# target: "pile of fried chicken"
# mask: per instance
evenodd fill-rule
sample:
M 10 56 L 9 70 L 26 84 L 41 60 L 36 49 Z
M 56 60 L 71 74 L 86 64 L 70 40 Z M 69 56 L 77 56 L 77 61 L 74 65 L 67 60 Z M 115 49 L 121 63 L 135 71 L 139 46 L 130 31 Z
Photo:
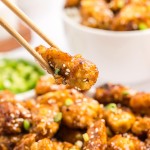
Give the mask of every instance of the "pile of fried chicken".
M 53 76 L 49 75 L 43 76 L 38 82 L 35 88 L 35 97 L 22 101 L 18 101 L 15 99 L 15 95 L 8 91 L 0 91 L 0 150 L 150 150 L 150 93 L 138 92 L 125 86 L 112 84 L 108 83 L 97 88 L 93 97 L 89 97 L 84 93 L 96 82 L 98 75 L 98 71 L 95 65 L 81 57 L 80 55 L 72 56 L 66 53 L 60 51 L 53 47 L 47 48 L 43 46 L 36 47 L 36 49 L 49 64 L 51 68 L 54 72 Z
M 150 94 L 148 93 L 138 92 L 122 85 L 106 84 L 99 87 L 96 90 L 93 97 L 89 97 L 76 89 L 67 86 L 62 84 L 58 85 L 53 76 L 43 76 L 38 82 L 35 89 L 36 93 L 36 97 L 22 101 L 16 101 L 14 95 L 7 91 L 0 92 L 0 150 L 150 150 Z
M 150 0 L 66 0 L 66 6 L 67 8 L 72 7 L 77 7 L 79 10 L 82 19 L 81 24 L 85 25 L 86 26 L 108 30 L 122 31 L 141 30 L 145 29 L 150 28 Z

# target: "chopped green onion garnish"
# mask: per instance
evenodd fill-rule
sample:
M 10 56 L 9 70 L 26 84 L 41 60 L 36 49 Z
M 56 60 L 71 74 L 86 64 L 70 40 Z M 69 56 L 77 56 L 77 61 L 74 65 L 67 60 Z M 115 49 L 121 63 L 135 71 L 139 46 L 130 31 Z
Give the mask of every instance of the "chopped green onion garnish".
M 109 111 L 115 112 L 117 108 L 117 105 L 115 103 L 111 103 L 109 104 L 104 108 L 107 110 L 111 110 Z
M 129 92 L 125 91 L 121 94 L 125 96 L 129 95 Z
M 65 100 L 65 105 L 68 106 L 72 105 L 73 103 L 72 99 L 69 98 Z
M 144 30 L 148 28 L 146 24 L 144 23 L 140 23 L 138 27 L 140 31 L 141 30 Z
M 60 71 L 60 69 L 56 68 L 55 71 L 55 75 L 58 75 Z
M 83 133 L 83 138 L 85 142 L 88 142 L 89 141 L 89 137 L 87 133 L 85 133 L 84 135 Z
M 62 113 L 60 112 L 56 114 L 54 118 L 55 123 L 56 122 L 60 122 L 62 118 Z
M 30 122 L 28 120 L 24 120 L 23 122 L 23 126 L 26 131 L 29 131 L 30 127 Z

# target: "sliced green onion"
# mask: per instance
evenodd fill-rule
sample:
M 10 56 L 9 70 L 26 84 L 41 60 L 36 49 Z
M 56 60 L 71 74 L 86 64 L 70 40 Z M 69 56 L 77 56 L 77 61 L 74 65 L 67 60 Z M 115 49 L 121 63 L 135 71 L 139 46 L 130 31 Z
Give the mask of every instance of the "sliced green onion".
M 140 23 L 138 27 L 140 31 L 141 30 L 144 30 L 148 28 L 146 24 L 144 23 Z
M 89 140 L 89 136 L 86 132 L 84 135 L 83 133 L 83 138 L 85 142 L 88 142 Z
M 23 122 L 23 126 L 26 131 L 29 131 L 30 127 L 30 122 L 28 120 L 24 120 Z
M 62 113 L 60 112 L 56 114 L 54 118 L 55 123 L 56 122 L 60 122 L 62 118 Z
M 55 71 L 55 75 L 58 75 L 60 71 L 60 69 L 56 68 Z
M 65 100 L 65 105 L 68 106 L 72 105 L 73 103 L 72 99 L 68 98 Z
M 125 91 L 121 94 L 125 96 L 129 95 L 129 92 L 128 91 Z
M 117 108 L 117 105 L 115 103 L 111 103 L 109 104 L 104 108 L 107 110 L 111 110 L 109 111 L 115 112 Z

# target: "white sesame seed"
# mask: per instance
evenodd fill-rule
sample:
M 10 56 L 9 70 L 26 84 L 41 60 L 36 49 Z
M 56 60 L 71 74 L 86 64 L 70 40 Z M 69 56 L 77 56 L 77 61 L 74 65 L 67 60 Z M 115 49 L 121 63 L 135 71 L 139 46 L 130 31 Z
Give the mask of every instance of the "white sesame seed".
M 70 69 L 66 69 L 66 72 L 70 72 Z
M 15 115 L 11 113 L 10 115 L 13 119 L 15 116 Z
M 69 75 L 69 72 L 65 72 L 65 75 Z
M 83 82 L 86 82 L 87 80 L 88 79 L 83 79 Z
M 66 67 L 65 63 L 64 65 L 63 63 L 63 67 Z
M 95 129 L 96 134 L 99 130 L 98 128 L 95 128 Z

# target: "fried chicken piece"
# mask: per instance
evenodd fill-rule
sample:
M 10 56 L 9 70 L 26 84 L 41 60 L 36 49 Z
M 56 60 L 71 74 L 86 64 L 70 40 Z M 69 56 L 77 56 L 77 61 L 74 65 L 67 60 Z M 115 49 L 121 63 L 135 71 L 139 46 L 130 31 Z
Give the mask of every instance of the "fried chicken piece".
M 54 135 L 57 131 L 59 127 L 59 124 L 61 120 L 61 114 L 57 105 L 55 104 L 47 105 L 49 104 L 38 104 L 31 109 L 32 117 L 32 125 L 31 132 L 33 133 L 37 133 L 39 138 L 44 137 L 50 138 L 54 136 Z
M 63 125 L 61 126 L 60 127 L 60 128 L 57 134 L 57 136 L 60 140 L 61 138 L 61 141 L 64 141 L 74 144 L 78 141 L 83 141 L 83 139 L 82 135 L 85 131 L 84 130 L 74 129 L 69 128 Z
M 112 30 L 123 31 L 138 30 L 142 30 L 143 28 L 145 29 L 150 27 L 150 18 L 149 13 L 150 15 L 150 10 L 149 8 L 150 4 L 142 3 L 138 4 L 140 3 L 131 3 L 127 5 L 123 8 L 121 10 L 116 17 L 114 17 L 111 28 Z
M 65 125 L 71 128 L 85 129 L 90 126 L 93 122 L 99 118 L 101 118 L 103 114 L 103 111 L 101 107 L 98 102 L 91 98 L 86 98 L 86 97 L 82 99 L 77 99 L 74 101 L 70 101 L 69 103 L 65 103 L 67 104 L 61 107 L 63 108 L 61 110 L 63 115 L 63 119 L 62 120 Z
M 134 96 L 132 98 L 130 102 L 130 106 L 132 109 L 134 111 L 138 113 L 143 114 L 150 115 L 150 94 L 148 93 L 140 92 L 142 93 L 138 93 Z
M 50 92 L 61 90 L 67 89 L 67 86 L 62 84 L 58 85 L 58 83 L 57 85 L 53 76 L 44 76 L 42 77 L 41 77 L 37 83 L 36 87 L 35 88 L 37 96 L 38 95 L 42 95 L 47 93 Z
M 81 23 L 86 26 L 97 28 L 104 29 L 109 29 L 110 27 L 110 25 L 114 16 L 112 11 L 109 8 L 107 4 L 104 0 L 82 0 L 81 2 L 80 13 L 82 18 L 82 22 Z
M 105 84 L 97 88 L 96 87 L 96 92 L 94 96 L 94 98 L 100 102 L 100 103 L 105 104 L 114 103 L 118 103 L 128 106 L 129 104 L 129 102 L 131 98 L 136 92 L 129 88 L 122 85 L 116 84 L 106 83 L 108 84 Z
M 30 134 L 32 133 L 25 135 L 24 135 L 17 144 L 13 150 L 30 150 L 31 145 L 36 141 L 36 134 Z
M 105 122 L 104 120 L 99 120 L 97 121 L 90 126 L 87 131 L 88 132 L 83 135 L 84 141 L 84 143 L 83 150 L 105 150 L 107 145 L 106 146 L 107 142 L 107 136 Z
M 79 5 L 81 0 L 66 0 L 65 7 L 74 7 Z
M 12 150 L 18 141 L 20 140 L 21 136 L 22 135 L 17 135 L 13 136 L 0 136 L 0 150 Z
M 97 81 L 98 75 L 98 71 L 95 65 L 89 61 L 81 57 L 81 55 L 72 56 L 64 52 L 60 51 L 55 48 L 51 47 L 52 48 L 45 48 L 44 46 L 40 46 L 36 48 L 36 51 L 41 54 L 43 58 L 47 61 L 54 72 L 54 76 L 55 78 L 57 83 L 60 82 L 62 82 L 69 85 L 71 87 L 73 87 L 79 90 L 86 90 L 90 89 L 93 84 Z
M 3 101 L 14 101 L 15 97 L 15 95 L 9 91 L 5 90 L 6 91 L 0 91 L 0 102 Z
M 12 134 L 21 133 L 24 129 L 24 125 L 23 127 L 24 121 L 25 120 L 30 120 L 31 118 L 31 114 L 29 110 L 28 110 L 22 105 L 18 102 L 11 102 L 4 101 L 0 102 L 0 134 Z
M 68 101 L 75 101 L 77 99 L 83 99 L 85 96 L 81 93 L 74 89 L 67 89 L 63 90 L 60 90 L 52 92 L 50 92 L 48 93 L 38 97 L 37 100 L 39 103 L 44 104 L 50 104 L 57 103 L 57 104 L 60 108 Z
M 107 150 L 146 150 L 145 144 L 142 142 L 137 138 L 133 136 L 126 133 L 127 134 L 121 135 L 116 135 L 108 141 L 107 148 Z
M 106 109 L 104 117 L 108 126 L 112 129 L 113 132 L 118 133 L 125 133 L 130 130 L 135 121 L 135 117 L 130 111 L 124 110 L 120 108 L 119 108 L 115 107 L 117 108 L 110 108 Z M 109 107 L 108 105 L 107 107 Z
M 147 134 L 147 133 L 150 129 L 150 117 L 142 117 L 144 118 L 140 117 L 137 117 L 135 122 L 134 123 L 132 127 L 132 132 L 137 135 L 139 136 L 143 136 L 143 135 Z
M 115 12 L 116 12 L 120 11 L 123 7 L 131 1 L 132 0 L 111 0 L 109 4 L 109 8 Z
M 39 141 L 32 144 L 31 149 L 32 150 L 79 150 L 79 149 L 78 147 L 66 142 L 61 143 L 63 142 L 51 141 L 50 139 L 46 138 L 45 139 L 39 140 Z

